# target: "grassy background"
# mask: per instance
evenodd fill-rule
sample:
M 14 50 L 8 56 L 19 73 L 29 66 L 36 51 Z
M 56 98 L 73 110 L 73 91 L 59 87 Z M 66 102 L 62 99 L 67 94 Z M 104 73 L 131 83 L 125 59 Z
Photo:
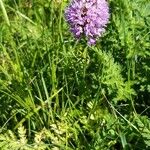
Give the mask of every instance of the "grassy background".
M 96 46 L 92 47 L 88 47 L 85 40 L 76 41 L 70 32 L 67 24 L 64 19 L 64 10 L 69 1 L 61 0 L 23 0 L 0 0 L 0 100 L 0 147 L 2 150 L 33 149 L 39 150 L 46 149 L 61 150 L 65 149 L 70 150 L 74 149 L 81 150 L 102 150 L 129 149 L 142 150 L 150 149 L 150 119 L 149 121 L 150 107 L 150 2 L 146 0 L 109 0 L 111 18 L 105 34 L 98 41 Z

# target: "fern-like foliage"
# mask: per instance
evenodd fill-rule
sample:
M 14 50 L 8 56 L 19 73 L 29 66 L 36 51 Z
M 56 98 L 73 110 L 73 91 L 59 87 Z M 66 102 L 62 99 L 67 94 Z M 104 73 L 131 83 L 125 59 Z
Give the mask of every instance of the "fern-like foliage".
M 141 135 L 148 149 L 149 147 L 150 149 L 150 119 L 146 116 L 137 116 L 135 119 L 135 123 L 138 127 L 141 133 Z
M 46 149 L 47 145 L 42 142 L 42 138 L 43 139 L 45 138 L 43 137 L 42 136 L 43 131 L 39 132 L 35 134 L 34 142 L 31 144 L 28 143 L 28 141 L 26 133 L 26 129 L 22 126 L 21 125 L 18 129 L 18 131 L 17 135 L 13 132 L 10 130 L 9 129 L 6 133 L 2 134 L 1 132 L 0 137 L 0 149 L 5 150 L 11 150 L 9 149 L 16 150 L 42 150 Z
M 108 100 L 114 101 L 112 102 L 116 103 L 119 101 L 125 101 L 130 100 L 133 95 L 135 95 L 134 89 L 132 87 L 133 83 L 130 81 L 126 81 L 122 75 L 122 71 L 121 67 L 123 67 L 117 62 L 115 62 L 115 61 L 111 53 L 112 52 L 107 52 L 103 51 L 100 49 L 95 49 L 94 59 L 94 61 L 92 57 L 91 60 L 91 65 L 89 66 L 89 70 L 93 70 L 90 68 L 95 68 L 94 72 L 91 72 L 91 76 L 93 77 L 93 80 L 97 80 L 97 82 L 96 82 L 101 90 L 105 92 L 106 96 L 110 97 L 112 98 Z M 97 63 L 92 63 L 92 61 Z

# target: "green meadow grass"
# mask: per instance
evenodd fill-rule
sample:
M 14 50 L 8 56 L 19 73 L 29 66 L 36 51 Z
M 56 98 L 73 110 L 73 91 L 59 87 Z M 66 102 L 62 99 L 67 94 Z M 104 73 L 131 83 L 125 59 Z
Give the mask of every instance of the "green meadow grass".
M 23 0 L 0 0 L 0 150 L 75 150 L 146 150 L 150 149 L 150 45 L 150 4 L 149 0 L 109 0 L 111 17 L 105 33 L 98 41 L 95 47 L 88 47 L 84 38 L 80 41 L 74 39 L 64 18 L 64 10 L 69 1 L 58 0 Z

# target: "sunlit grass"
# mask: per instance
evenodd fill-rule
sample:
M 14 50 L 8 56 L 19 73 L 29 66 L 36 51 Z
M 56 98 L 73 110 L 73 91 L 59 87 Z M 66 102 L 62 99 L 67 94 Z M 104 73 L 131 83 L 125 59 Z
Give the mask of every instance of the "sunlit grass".
M 116 0 L 118 1 L 109 0 L 111 17 L 110 22 L 103 37 L 99 39 L 97 45 L 93 47 L 87 46 L 84 39 L 77 41 L 70 32 L 67 24 L 64 19 L 64 11 L 67 1 L 30 1 L 10 1 L 0 1 L 0 98 L 0 119 L 1 125 L 0 144 L 0 148 L 4 150 L 15 149 L 22 147 L 22 149 L 85 149 L 93 150 L 124 149 L 149 149 L 150 143 L 149 99 L 150 97 L 150 59 L 149 42 L 150 38 L 149 33 L 150 18 L 149 13 L 150 4 L 147 0 L 142 1 Z

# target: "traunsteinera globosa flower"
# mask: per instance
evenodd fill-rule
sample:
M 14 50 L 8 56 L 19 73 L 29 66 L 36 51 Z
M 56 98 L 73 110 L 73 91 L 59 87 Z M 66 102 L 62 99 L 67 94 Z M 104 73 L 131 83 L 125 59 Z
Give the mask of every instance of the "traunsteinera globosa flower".
M 65 12 L 65 16 L 67 21 L 70 25 L 71 30 L 76 38 L 80 38 L 83 36 L 87 37 L 88 43 L 89 45 L 93 45 L 96 43 L 96 39 L 101 36 L 102 36 L 103 32 L 104 34 L 105 28 L 109 20 L 109 8 L 108 4 L 106 0 L 72 0 L 68 7 L 66 8 Z

